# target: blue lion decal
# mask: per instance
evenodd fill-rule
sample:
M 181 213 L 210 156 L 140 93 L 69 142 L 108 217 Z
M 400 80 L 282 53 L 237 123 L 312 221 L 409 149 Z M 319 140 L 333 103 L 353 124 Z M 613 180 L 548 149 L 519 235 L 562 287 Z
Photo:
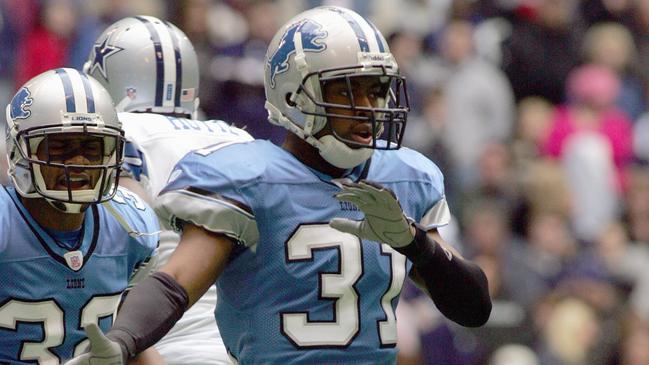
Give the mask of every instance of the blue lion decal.
M 11 110 L 10 114 L 13 119 L 25 119 L 31 116 L 31 112 L 29 109 L 33 102 L 30 91 L 26 87 L 22 87 L 14 96 L 11 102 Z
M 296 52 L 294 38 L 296 32 L 300 32 L 303 50 L 306 52 L 321 52 L 326 49 L 326 45 L 317 42 L 327 37 L 327 32 L 322 30 L 322 26 L 310 19 L 306 19 L 290 26 L 283 35 L 276 50 L 267 62 L 269 67 L 270 77 L 270 84 L 273 89 L 275 86 L 275 75 L 286 72 L 290 67 L 288 62 L 291 55 Z

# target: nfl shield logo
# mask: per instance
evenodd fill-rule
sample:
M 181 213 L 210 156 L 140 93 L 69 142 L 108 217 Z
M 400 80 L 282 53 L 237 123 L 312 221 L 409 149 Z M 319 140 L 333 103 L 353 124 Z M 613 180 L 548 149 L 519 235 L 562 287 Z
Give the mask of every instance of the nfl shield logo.
M 77 271 L 83 266 L 83 254 L 81 251 L 77 250 L 78 251 L 73 251 L 65 253 L 64 256 L 65 259 L 67 264 L 72 270 Z
M 136 97 L 136 89 L 133 87 L 128 87 L 126 90 L 126 94 L 129 99 L 134 100 Z

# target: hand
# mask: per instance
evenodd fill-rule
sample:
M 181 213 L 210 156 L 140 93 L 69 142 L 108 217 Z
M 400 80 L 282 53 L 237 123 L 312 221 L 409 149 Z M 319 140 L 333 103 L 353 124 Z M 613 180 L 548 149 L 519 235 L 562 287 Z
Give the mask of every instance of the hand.
M 85 328 L 86 333 L 90 343 L 90 352 L 85 353 L 74 358 L 65 363 L 65 365 L 124 365 L 124 359 L 121 347 L 115 342 L 107 338 L 96 324 L 88 324 Z
M 394 193 L 390 189 L 364 180 L 359 183 L 343 183 L 343 189 L 334 195 L 338 200 L 353 203 L 365 214 L 365 219 L 358 221 L 342 218 L 334 218 L 328 223 L 331 227 L 343 232 L 350 233 L 361 238 L 388 244 L 394 248 L 404 247 L 411 243 L 414 238 L 414 228 L 409 220 L 405 215 Z

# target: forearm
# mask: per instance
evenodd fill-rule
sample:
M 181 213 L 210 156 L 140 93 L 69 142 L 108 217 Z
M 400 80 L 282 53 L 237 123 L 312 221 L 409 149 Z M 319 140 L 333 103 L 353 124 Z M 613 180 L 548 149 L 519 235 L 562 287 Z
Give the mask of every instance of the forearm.
M 437 242 L 426 234 L 424 230 L 418 227 L 415 238 L 410 245 L 396 249 L 413 262 L 415 272 L 439 310 L 448 318 L 461 325 L 469 327 L 477 327 L 483 325 L 488 320 L 491 310 L 491 301 L 488 290 L 487 280 L 483 271 L 476 265 L 446 250 Z
M 111 329 L 106 335 L 110 339 L 118 343 L 122 348 L 124 358 L 130 358 L 150 347 L 166 334 L 183 314 L 188 305 L 188 297 L 186 291 L 168 274 L 157 272 L 138 284 L 137 290 L 131 291 L 127 296 Z

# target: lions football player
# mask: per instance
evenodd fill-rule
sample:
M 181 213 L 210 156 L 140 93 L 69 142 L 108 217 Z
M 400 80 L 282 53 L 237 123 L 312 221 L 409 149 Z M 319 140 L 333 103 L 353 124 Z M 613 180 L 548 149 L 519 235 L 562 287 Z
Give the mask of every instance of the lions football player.
M 408 111 L 404 80 L 383 36 L 372 24 L 351 10 L 326 6 L 306 11 L 283 25 L 269 46 L 265 67 L 266 106 L 270 121 L 292 131 L 281 148 L 264 140 L 195 152 L 180 161 L 155 203 L 158 214 L 169 224 L 182 230 L 182 240 L 166 266 L 137 287 L 127 299 L 114 327 L 106 335 L 95 333 L 91 351 L 73 360 L 69 364 L 108 364 L 106 358 L 119 364 L 156 340 L 217 278 L 218 298 L 216 317 L 226 348 L 238 364 L 394 364 L 396 360 L 396 324 L 394 309 L 407 274 L 424 288 L 444 315 L 463 326 L 480 326 L 486 322 L 492 309 L 485 276 L 480 268 L 451 251 L 436 230 L 447 223 L 450 215 L 444 196 L 443 177 L 436 165 L 415 151 L 400 147 Z M 153 305 L 158 311 L 147 313 Z
M 32 79 L 19 89 L 6 109 L 7 129 L 7 150 L 10 184 L 0 189 L 0 363 L 56 365 L 81 353 L 88 345 L 83 327 L 99 326 L 106 330 L 110 327 L 123 291 L 146 273 L 158 241 L 158 223 L 153 210 L 128 191 L 117 188 L 117 181 L 123 157 L 123 133 L 110 95 L 97 81 L 73 69 L 62 68 L 48 71 Z
M 191 150 L 219 148 L 230 144 L 252 140 L 251 136 L 243 130 L 229 126 L 223 121 L 199 121 L 194 119 L 199 102 L 198 96 L 199 78 L 197 56 L 190 41 L 184 33 L 171 23 L 149 16 L 127 17 L 111 25 L 98 37 L 83 69 L 104 85 L 115 101 L 127 140 L 126 147 L 124 169 L 129 178 L 122 177 L 119 183 L 135 191 L 140 191 L 145 199 L 152 201 L 166 184 L 168 176 L 177 162 Z M 215 321 L 216 287 L 212 286 L 191 308 L 165 337 L 155 345 L 168 364 L 219 365 L 230 363 Z M 159 263 L 165 263 L 178 243 L 181 236 L 170 230 L 160 233 Z

